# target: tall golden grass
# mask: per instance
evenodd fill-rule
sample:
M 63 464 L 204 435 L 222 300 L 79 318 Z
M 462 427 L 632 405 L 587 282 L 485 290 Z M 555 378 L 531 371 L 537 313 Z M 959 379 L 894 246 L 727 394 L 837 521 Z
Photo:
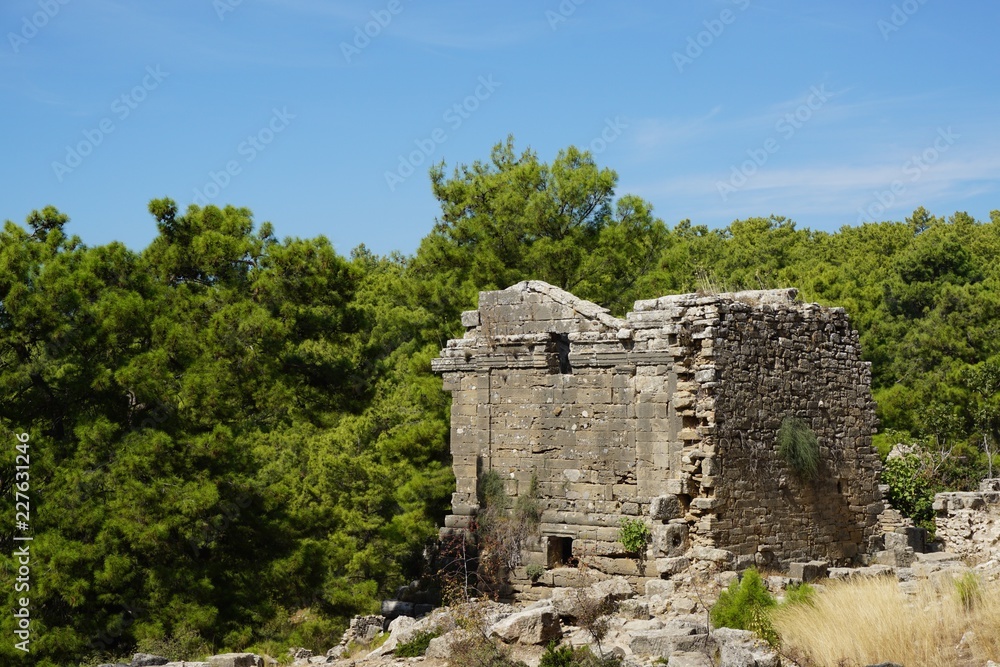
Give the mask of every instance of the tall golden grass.
M 982 667 L 989 660 L 1000 660 L 1000 585 L 978 583 L 979 595 L 961 597 L 958 584 L 949 577 L 920 581 L 914 595 L 903 594 L 894 578 L 877 577 L 830 583 L 814 597 L 814 604 L 793 605 L 776 610 L 773 621 L 783 643 L 783 651 L 805 667 L 851 667 L 893 662 L 912 667 Z M 964 587 L 969 590 L 970 580 L 965 578 Z

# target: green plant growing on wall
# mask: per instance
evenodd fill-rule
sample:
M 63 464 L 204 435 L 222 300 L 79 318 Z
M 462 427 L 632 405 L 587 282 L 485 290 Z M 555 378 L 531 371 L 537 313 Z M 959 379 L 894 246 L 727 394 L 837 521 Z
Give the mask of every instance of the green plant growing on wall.
M 624 516 L 620 522 L 618 534 L 618 540 L 622 545 L 625 551 L 631 555 L 638 563 L 644 558 L 646 546 L 651 538 L 650 528 L 640 519 L 630 519 Z
M 788 416 L 783 419 L 777 435 L 780 455 L 798 476 L 806 480 L 814 479 L 817 475 L 820 457 L 818 441 L 815 435 L 806 423 L 800 418 Z

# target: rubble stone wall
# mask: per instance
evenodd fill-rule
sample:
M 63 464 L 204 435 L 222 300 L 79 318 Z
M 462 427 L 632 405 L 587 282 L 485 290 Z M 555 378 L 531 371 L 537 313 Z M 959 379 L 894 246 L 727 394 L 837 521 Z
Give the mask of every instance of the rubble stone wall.
M 605 575 L 656 576 L 669 572 L 685 554 L 716 554 L 721 547 L 751 558 L 765 552 L 782 561 L 798 558 L 848 559 L 857 553 L 877 529 L 877 457 L 871 446 L 874 418 L 868 365 L 859 360 L 856 337 L 843 312 L 794 302 L 794 289 L 715 295 L 680 295 L 638 302 L 624 320 L 548 284 L 530 280 L 501 291 L 480 293 L 479 309 L 462 314 L 466 335 L 450 342 L 433 364 L 453 398 L 451 442 L 457 486 L 444 532 L 468 529 L 477 508 L 477 477 L 492 469 L 504 479 L 510 496 L 522 495 L 536 479 L 542 513 L 541 538 L 531 545 L 525 562 L 551 569 L 578 558 Z M 800 486 L 776 455 L 775 430 L 788 413 L 807 419 L 823 447 L 822 481 Z M 621 519 L 641 519 L 651 528 L 653 539 L 642 567 L 616 542 Z
M 762 562 L 821 559 L 842 564 L 873 548 L 881 532 L 878 519 L 883 507 L 877 483 L 880 460 L 871 440 L 876 429 L 875 406 L 870 393 L 870 364 L 861 360 L 858 338 L 842 309 L 822 308 L 814 304 L 763 305 L 757 308 L 736 301 L 723 305 L 718 328 L 716 423 L 715 436 L 721 469 L 715 484 L 716 517 L 710 529 L 715 541 L 738 554 L 753 554 Z M 812 480 L 803 479 L 790 469 L 779 453 L 777 433 L 785 417 L 800 418 L 816 435 L 820 450 L 819 474 Z
M 940 493 L 935 496 L 934 506 L 937 538 L 942 541 L 946 550 L 961 555 L 975 564 L 992 560 L 1000 562 L 1000 479 L 983 480 L 979 492 L 962 492 Z

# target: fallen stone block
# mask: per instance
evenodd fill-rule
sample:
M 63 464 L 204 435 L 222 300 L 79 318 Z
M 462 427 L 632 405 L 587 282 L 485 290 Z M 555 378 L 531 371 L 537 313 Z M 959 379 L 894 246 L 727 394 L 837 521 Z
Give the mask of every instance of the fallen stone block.
M 645 620 L 650 618 L 649 602 L 645 599 L 637 598 L 622 600 L 619 604 L 617 613 L 623 618 L 637 620 Z
M 714 667 L 714 663 L 706 653 L 679 651 L 670 655 L 665 667 Z
M 852 568 L 830 568 L 828 573 L 830 579 L 849 579 L 855 577 L 895 576 L 895 571 L 893 567 L 885 565 L 879 565 L 877 564 L 866 567 Z
M 454 655 L 454 649 L 456 644 L 470 638 L 471 634 L 467 631 L 463 629 L 458 629 L 437 637 L 431 639 L 425 654 L 425 658 L 432 659 L 450 660 Z
M 882 550 L 876 553 L 874 557 L 873 562 L 877 564 L 903 568 L 909 568 L 913 563 L 915 559 L 914 551 L 908 547 Z
M 697 560 L 710 561 L 719 565 L 724 565 L 730 563 L 733 559 L 733 553 L 729 551 L 721 549 L 717 549 L 709 547 L 699 546 L 691 549 L 687 552 L 687 556 L 692 560 Z
M 662 558 L 657 558 L 654 563 L 656 570 L 659 575 L 674 575 L 686 570 L 690 567 L 691 563 L 689 558 L 681 556 L 676 557 Z
M 809 582 L 826 577 L 828 568 L 828 563 L 824 561 L 808 561 L 810 562 L 792 563 L 789 566 L 789 577 L 800 580 L 804 582 Z
M 165 665 L 171 661 L 166 657 L 143 653 L 135 653 L 129 667 L 153 667 Z
M 562 632 L 559 617 L 552 606 L 529 610 L 513 614 L 493 625 L 490 630 L 490 635 L 498 637 L 508 643 L 519 643 L 529 645 L 541 645 L 561 637 Z
M 676 589 L 676 582 L 670 580 L 658 579 L 649 579 L 645 585 L 645 596 L 659 595 L 664 596 L 670 596 L 674 594 Z
M 630 633 L 629 642 L 629 648 L 633 654 L 643 656 L 656 656 L 667 658 L 677 651 L 686 651 L 695 650 L 707 646 L 708 634 L 697 634 L 696 628 L 668 624 L 665 628 L 659 630 L 639 631 Z
M 228 653 L 208 657 L 207 662 L 212 667 L 265 667 L 263 659 L 258 655 L 250 653 Z
M 609 601 L 626 599 L 633 596 L 634 592 L 631 586 L 624 577 L 615 577 L 594 584 L 585 589 L 585 594 L 600 601 Z

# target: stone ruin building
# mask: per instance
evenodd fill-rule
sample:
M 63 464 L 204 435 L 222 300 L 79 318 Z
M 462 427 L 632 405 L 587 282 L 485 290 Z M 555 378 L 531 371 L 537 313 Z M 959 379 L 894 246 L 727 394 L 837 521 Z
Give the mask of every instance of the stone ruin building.
M 465 337 L 449 341 L 433 364 L 452 396 L 451 443 L 457 487 L 443 533 L 468 530 L 478 509 L 477 482 L 483 471 L 494 470 L 504 479 L 510 496 L 526 493 L 534 477 L 542 513 L 539 535 L 524 553 L 524 565 L 534 565 L 536 585 L 576 586 L 575 569 L 564 567 L 580 561 L 603 574 L 636 577 L 664 577 L 699 560 L 713 560 L 726 567 L 773 566 L 816 560 L 844 566 L 881 547 L 880 513 L 883 507 L 877 481 L 880 462 L 871 440 L 877 424 L 870 389 L 870 364 L 861 360 L 858 338 L 843 309 L 796 302 L 794 288 L 709 295 L 688 294 L 638 301 L 623 320 L 610 315 L 607 310 L 543 282 L 529 280 L 500 291 L 480 292 L 478 310 L 462 313 Z M 818 476 L 809 482 L 799 477 L 779 454 L 776 433 L 786 417 L 801 418 L 817 437 L 821 457 Z M 644 560 L 632 559 L 617 540 L 622 519 L 643 520 L 653 537 Z M 515 590 L 525 592 L 532 586 L 523 566 L 514 573 Z

